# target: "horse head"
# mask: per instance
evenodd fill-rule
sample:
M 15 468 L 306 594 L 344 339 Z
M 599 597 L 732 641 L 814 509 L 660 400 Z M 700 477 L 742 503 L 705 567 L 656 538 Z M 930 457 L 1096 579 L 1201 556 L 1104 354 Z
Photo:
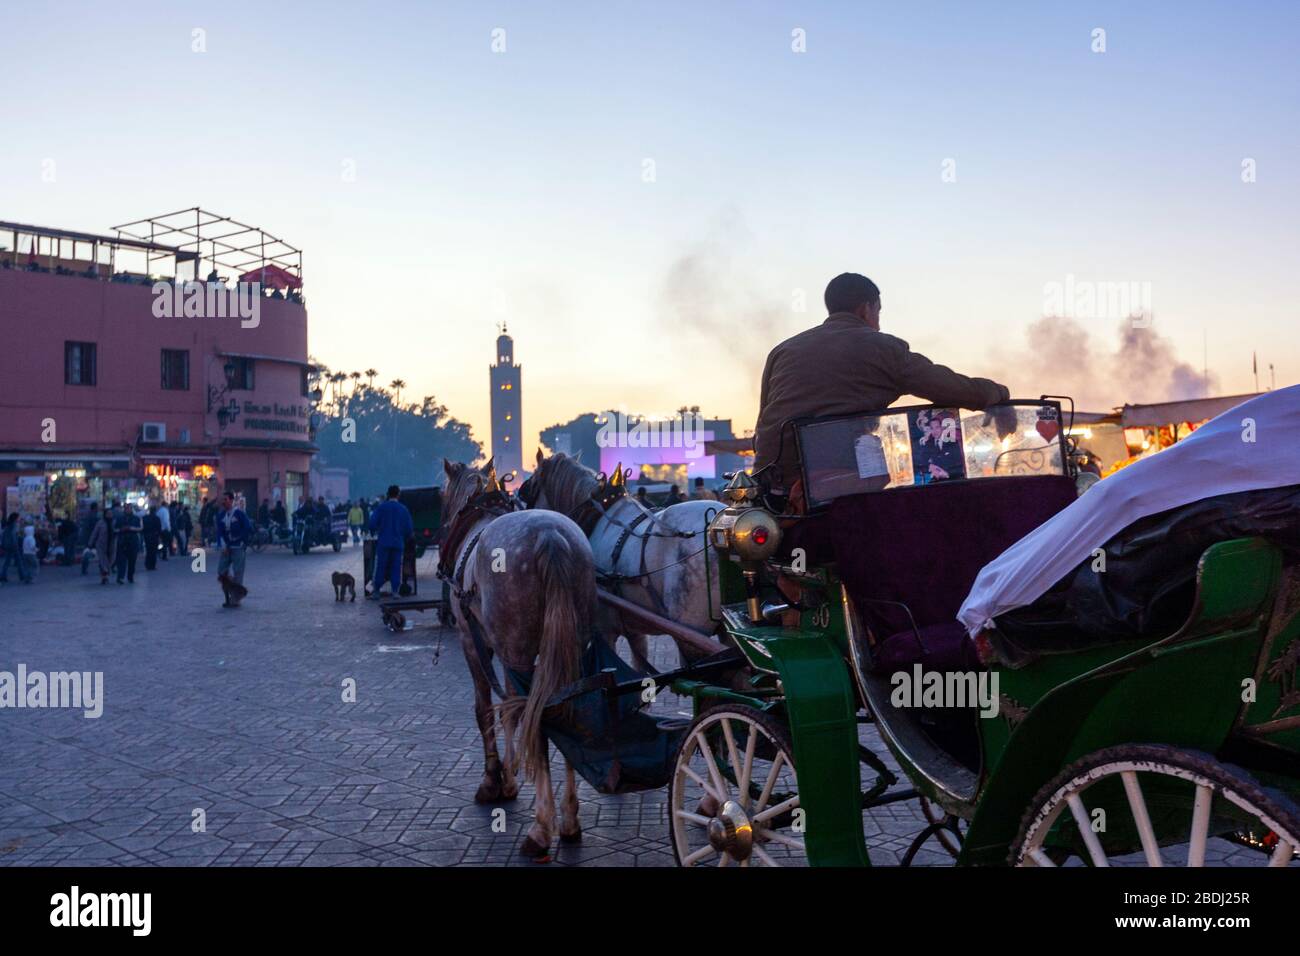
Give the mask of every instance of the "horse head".
M 444 458 L 444 470 L 447 480 L 443 501 L 443 510 L 442 521 L 449 524 L 462 512 L 471 500 L 492 487 L 495 474 L 494 459 L 490 459 L 481 469 L 464 463 L 453 463 Z

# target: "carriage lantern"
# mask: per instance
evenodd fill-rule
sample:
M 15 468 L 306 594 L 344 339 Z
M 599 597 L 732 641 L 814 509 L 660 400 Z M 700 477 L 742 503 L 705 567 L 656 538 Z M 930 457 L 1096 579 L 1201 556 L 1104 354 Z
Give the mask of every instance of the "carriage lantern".
M 748 608 L 751 620 L 758 624 L 763 621 L 758 592 L 758 573 L 763 563 L 775 553 L 781 540 L 781 530 L 775 516 L 757 503 L 761 488 L 748 473 L 739 470 L 721 494 L 728 506 L 715 517 L 708 530 L 709 542 L 720 553 L 739 563 L 745 578 Z

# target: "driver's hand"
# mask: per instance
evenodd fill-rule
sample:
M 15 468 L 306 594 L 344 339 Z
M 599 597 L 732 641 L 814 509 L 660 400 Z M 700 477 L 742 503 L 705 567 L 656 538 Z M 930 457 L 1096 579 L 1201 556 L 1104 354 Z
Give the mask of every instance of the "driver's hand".
M 1017 430 L 1018 420 L 1015 406 L 1000 404 L 988 408 L 983 419 L 982 426 L 987 428 L 990 423 L 995 423 L 999 439 L 1005 438 Z

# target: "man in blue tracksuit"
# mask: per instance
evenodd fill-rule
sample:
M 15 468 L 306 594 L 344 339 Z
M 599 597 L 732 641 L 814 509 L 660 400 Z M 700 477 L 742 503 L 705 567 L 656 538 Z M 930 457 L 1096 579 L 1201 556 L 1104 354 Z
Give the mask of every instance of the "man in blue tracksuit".
M 391 596 L 398 596 L 401 582 L 402 559 L 406 541 L 414 534 L 413 520 L 409 510 L 398 499 L 401 491 L 396 484 L 387 489 L 387 500 L 371 512 L 368 528 L 377 537 L 372 596 L 377 598 L 385 579 L 391 583 Z
M 218 568 L 218 580 L 225 578 L 242 587 L 246 558 L 246 547 L 252 531 L 252 523 L 243 509 L 237 505 L 233 493 L 226 491 L 223 496 L 221 508 L 215 519 L 217 547 L 221 550 Z M 227 592 L 223 607 L 238 607 L 238 600 L 233 602 Z

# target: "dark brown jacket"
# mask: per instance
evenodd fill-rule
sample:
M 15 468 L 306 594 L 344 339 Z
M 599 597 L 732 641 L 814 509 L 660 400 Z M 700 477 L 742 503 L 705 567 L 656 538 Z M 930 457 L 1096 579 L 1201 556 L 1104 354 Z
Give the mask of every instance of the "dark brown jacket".
M 1010 397 L 1007 388 L 988 379 L 967 377 L 912 351 L 905 340 L 874 330 L 852 313 L 834 313 L 821 324 L 783 341 L 770 352 L 763 372 L 759 416 L 755 431 L 755 471 L 780 458 L 773 486 L 788 488 L 798 478 L 797 457 L 793 435 L 788 428 L 782 439 L 781 425 L 793 419 L 883 410 L 904 395 L 914 395 L 937 404 L 980 410 Z

